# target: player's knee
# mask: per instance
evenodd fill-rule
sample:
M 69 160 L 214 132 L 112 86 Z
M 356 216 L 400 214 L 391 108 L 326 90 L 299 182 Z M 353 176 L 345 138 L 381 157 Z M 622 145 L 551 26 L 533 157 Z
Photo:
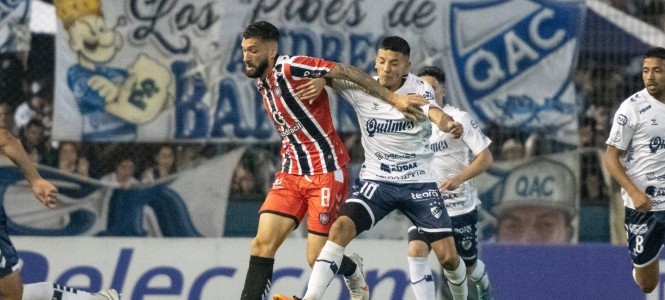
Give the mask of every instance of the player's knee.
M 429 249 L 427 244 L 422 241 L 416 240 L 409 242 L 408 251 L 408 256 L 411 257 L 427 257 L 429 253 Z
M 252 255 L 255 255 L 265 257 L 273 257 L 279 245 L 274 239 L 269 239 L 256 237 L 252 240 L 251 247 L 251 251 Z
M 456 256 L 447 256 L 443 259 L 439 261 L 442 267 L 447 270 L 453 270 L 458 268 L 460 263 L 460 259 Z
M 355 237 L 356 233 L 356 228 L 355 224 L 349 217 L 345 216 L 341 216 L 332 226 L 330 232 L 330 240 L 331 240 L 339 244 L 347 243 Z
M 640 281 L 636 281 L 637 284 L 640 289 L 645 293 L 651 293 L 656 287 L 658 283 L 658 281 L 656 280 L 644 280 Z

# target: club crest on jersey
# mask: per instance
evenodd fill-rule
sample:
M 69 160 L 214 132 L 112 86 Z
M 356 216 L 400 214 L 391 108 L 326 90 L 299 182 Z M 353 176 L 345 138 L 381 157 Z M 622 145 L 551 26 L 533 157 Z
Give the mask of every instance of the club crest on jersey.
M 574 120 L 574 89 L 571 77 L 586 7 L 579 3 L 542 0 L 505 1 L 453 1 L 446 6 L 444 13 L 446 22 L 442 31 L 449 42 L 451 55 L 446 60 L 446 68 L 450 70 L 452 99 L 474 114 L 479 121 L 492 121 L 508 127 L 520 127 L 529 132 L 544 127 L 561 128 Z M 532 78 L 548 78 L 534 85 Z
M 323 225 L 327 225 L 330 221 L 330 214 L 326 213 L 319 213 L 319 222 Z

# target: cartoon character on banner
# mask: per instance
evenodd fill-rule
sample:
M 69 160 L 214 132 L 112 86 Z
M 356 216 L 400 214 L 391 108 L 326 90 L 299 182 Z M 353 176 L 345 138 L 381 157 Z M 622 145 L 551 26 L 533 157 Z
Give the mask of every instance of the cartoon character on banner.
M 124 18 L 120 17 L 115 26 L 109 27 L 105 21 L 100 0 L 62 0 L 56 2 L 56 12 L 68 34 L 70 49 L 77 54 L 77 63 L 69 67 L 67 77 L 68 85 L 75 97 L 82 117 L 82 140 L 105 140 L 124 141 L 137 139 L 138 125 L 146 124 L 155 119 L 172 102 L 173 76 L 168 68 L 145 54 L 139 54 L 129 70 L 107 66 L 123 46 L 123 39 L 116 28 L 125 24 Z

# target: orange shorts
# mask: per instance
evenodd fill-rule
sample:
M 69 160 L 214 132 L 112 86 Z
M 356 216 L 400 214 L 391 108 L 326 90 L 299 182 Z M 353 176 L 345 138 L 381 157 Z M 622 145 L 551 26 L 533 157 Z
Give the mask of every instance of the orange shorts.
M 321 175 L 294 175 L 281 172 L 276 174 L 275 181 L 259 211 L 259 214 L 267 212 L 293 218 L 297 227 L 307 212 L 307 223 L 309 233 L 327 236 L 333 222 L 338 218 L 341 205 L 345 200 L 348 192 L 348 172 L 347 167 L 341 169 Z

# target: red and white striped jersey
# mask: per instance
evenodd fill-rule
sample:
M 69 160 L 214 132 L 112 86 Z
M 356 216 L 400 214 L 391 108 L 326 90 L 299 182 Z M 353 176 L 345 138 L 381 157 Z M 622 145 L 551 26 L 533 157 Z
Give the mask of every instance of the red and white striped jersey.
M 268 114 L 273 121 L 282 138 L 281 154 L 282 158 L 282 172 L 298 175 L 315 175 L 330 172 L 341 168 L 347 164 L 350 159 L 345 147 L 334 128 L 332 119 L 327 91 L 323 90 L 316 100 L 311 104 L 301 101 L 296 95 L 296 88 L 301 85 L 307 83 L 309 79 L 322 77 L 334 67 L 335 63 L 317 58 L 302 56 L 279 56 L 273 70 L 266 78 L 257 80 L 258 88 L 263 97 L 263 104 Z

